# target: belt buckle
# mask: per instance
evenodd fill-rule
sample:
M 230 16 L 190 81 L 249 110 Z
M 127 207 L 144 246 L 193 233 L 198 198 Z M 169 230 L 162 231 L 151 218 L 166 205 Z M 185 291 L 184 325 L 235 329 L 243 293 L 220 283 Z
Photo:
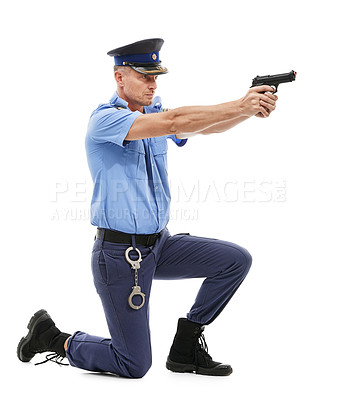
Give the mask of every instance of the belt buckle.
M 96 234 L 95 237 L 95 241 L 96 239 L 100 240 L 102 236 L 102 232 L 101 229 L 97 228 Z

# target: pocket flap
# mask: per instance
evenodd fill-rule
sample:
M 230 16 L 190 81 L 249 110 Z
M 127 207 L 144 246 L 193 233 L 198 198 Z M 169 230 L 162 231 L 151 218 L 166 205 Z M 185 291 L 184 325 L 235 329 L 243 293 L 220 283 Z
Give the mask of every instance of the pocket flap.
M 154 155 L 158 155 L 167 153 L 167 142 L 166 137 L 160 137 L 158 138 L 153 138 L 157 140 L 155 140 L 151 141 L 151 148 Z
M 137 153 L 145 154 L 144 144 L 143 144 L 142 140 L 132 140 L 134 141 L 130 141 L 126 144 L 125 149 L 128 151 L 139 152 Z

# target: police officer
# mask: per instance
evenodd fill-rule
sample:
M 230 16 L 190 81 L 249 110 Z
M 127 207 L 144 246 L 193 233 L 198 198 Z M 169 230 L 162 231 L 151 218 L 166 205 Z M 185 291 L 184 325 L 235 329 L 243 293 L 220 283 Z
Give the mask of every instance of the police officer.
M 275 108 L 277 97 L 270 86 L 252 87 L 245 96 L 237 100 L 212 106 L 197 106 L 176 108 L 165 112 L 158 97 L 154 98 L 157 76 L 169 72 L 161 63 L 159 53 L 163 43 L 163 39 L 147 39 L 108 52 L 115 60 L 114 73 L 118 89 L 108 103 L 99 105 L 90 118 L 86 139 L 87 158 L 94 185 L 91 207 L 91 223 L 98 227 L 92 254 L 92 270 L 96 289 L 101 299 L 111 338 L 102 338 L 78 330 L 71 335 L 60 331 L 45 309 L 37 311 L 28 324 L 29 333 L 18 344 L 18 358 L 27 363 L 38 353 L 51 350 L 56 353 L 50 357 L 54 361 L 66 356 L 72 366 L 92 371 L 104 371 L 131 378 L 143 377 L 151 365 L 151 347 L 149 323 L 149 304 L 152 279 L 166 279 L 205 278 L 187 317 L 179 319 L 176 333 L 166 363 L 168 369 L 175 372 L 195 372 L 199 374 L 227 376 L 232 372 L 231 366 L 214 361 L 208 352 L 203 333 L 204 327 L 214 321 L 232 297 L 246 276 L 251 265 L 251 256 L 244 248 L 226 241 L 183 234 L 171 235 L 166 227 L 169 219 L 170 195 L 167 172 L 167 140 L 171 139 L 180 147 L 185 146 L 189 136 L 225 131 L 252 116 L 268 117 Z

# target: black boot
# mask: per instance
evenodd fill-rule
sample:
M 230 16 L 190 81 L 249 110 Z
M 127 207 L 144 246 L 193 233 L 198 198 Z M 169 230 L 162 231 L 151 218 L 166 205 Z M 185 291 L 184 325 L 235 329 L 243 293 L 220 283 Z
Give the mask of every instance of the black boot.
M 66 356 L 64 348 L 64 344 L 67 338 L 71 336 L 71 335 L 60 331 L 55 325 L 55 324 L 46 310 L 38 310 L 30 320 L 27 327 L 29 331 L 27 336 L 22 338 L 19 343 L 17 349 L 17 355 L 20 360 L 24 362 L 28 362 L 33 358 L 35 354 L 49 351 L 56 353 L 51 356 L 47 360 L 57 361 L 60 357 L 64 358 Z
M 232 374 L 232 369 L 230 365 L 226 365 L 213 361 L 211 356 L 208 353 L 208 349 L 203 334 L 204 326 L 187 320 L 186 318 L 180 318 L 178 322 L 178 327 L 166 364 L 166 368 L 174 372 L 194 372 L 198 374 L 218 376 L 226 376 Z

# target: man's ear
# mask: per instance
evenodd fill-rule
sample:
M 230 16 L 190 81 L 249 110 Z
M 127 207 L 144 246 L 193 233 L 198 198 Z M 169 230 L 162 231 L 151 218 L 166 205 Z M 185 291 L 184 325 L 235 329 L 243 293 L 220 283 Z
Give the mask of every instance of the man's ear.
M 114 72 L 115 76 L 115 79 L 118 85 L 118 86 L 123 87 L 124 85 L 124 75 L 122 71 L 118 70 Z

